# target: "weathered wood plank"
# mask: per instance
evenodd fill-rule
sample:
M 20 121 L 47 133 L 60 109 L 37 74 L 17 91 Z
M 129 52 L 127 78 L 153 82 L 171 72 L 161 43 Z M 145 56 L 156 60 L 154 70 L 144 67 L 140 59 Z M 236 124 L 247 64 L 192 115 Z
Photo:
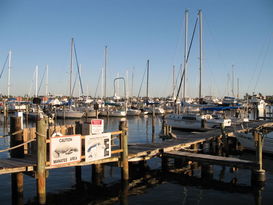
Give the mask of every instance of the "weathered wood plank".
M 184 158 L 188 160 L 200 162 L 204 162 L 212 164 L 220 165 L 233 166 L 243 168 L 256 168 L 258 164 L 252 161 L 237 159 L 239 158 L 227 157 L 218 156 L 203 154 L 187 152 L 175 151 L 171 151 L 173 152 L 165 152 L 163 155 L 167 157 L 182 158 Z

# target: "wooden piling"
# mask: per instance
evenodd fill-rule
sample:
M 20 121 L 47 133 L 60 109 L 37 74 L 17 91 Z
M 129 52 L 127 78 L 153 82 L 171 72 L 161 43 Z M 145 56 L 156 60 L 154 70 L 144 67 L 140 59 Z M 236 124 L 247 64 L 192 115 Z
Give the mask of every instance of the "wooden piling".
M 155 141 L 155 107 L 153 104 L 153 107 L 152 110 L 153 108 L 152 113 L 152 143 L 156 142 Z
M 76 184 L 79 185 L 81 184 L 82 178 L 81 166 L 75 166 L 75 172 Z M 82 123 L 81 125 L 80 121 L 76 121 L 75 124 L 75 134 L 82 134 Z
M 11 134 L 10 143 L 10 147 L 12 147 L 20 144 L 23 143 L 23 137 L 21 123 L 21 117 L 11 117 L 10 120 L 10 130 Z M 23 158 L 24 156 L 24 147 L 22 146 L 16 149 L 11 150 L 10 155 L 12 157 L 19 158 Z
M 46 162 L 46 153 L 47 155 L 46 148 L 47 131 L 48 127 L 48 117 L 46 116 L 38 116 L 37 122 L 36 125 L 36 130 L 37 150 L 37 168 L 36 172 L 37 184 L 37 189 L 38 203 L 41 204 L 46 204 L 46 168 L 45 170 Z
M 104 176 L 104 166 L 101 164 L 93 164 L 92 167 L 92 180 L 93 184 L 97 185 L 95 186 L 100 186 L 102 185 L 102 181 Z
M 13 147 L 22 143 L 23 143 L 23 136 L 21 131 L 22 127 L 21 122 L 21 117 L 11 117 L 10 120 L 10 130 L 11 134 L 10 143 L 10 147 Z M 16 202 L 16 203 L 22 201 L 23 197 L 23 173 L 19 172 L 20 173 L 15 173 L 11 174 L 12 193 L 13 197 Z M 13 158 L 23 158 L 24 156 L 24 148 L 22 145 L 21 147 L 14 149 L 10 151 L 10 156 Z
M 129 179 L 129 172 L 128 155 L 128 125 L 126 120 L 121 120 L 119 125 L 119 129 L 122 131 L 121 138 L 121 149 L 123 149 L 122 156 L 122 179 L 126 181 L 127 180 Z
M 12 186 L 12 199 L 13 203 L 11 204 L 21 204 L 19 205 L 23 204 L 23 181 L 24 183 L 23 173 L 21 172 L 19 173 L 17 173 L 11 174 Z
M 254 130 L 253 135 L 255 141 L 256 149 L 256 161 L 258 165 L 258 167 L 257 169 L 252 171 L 252 181 L 255 183 L 261 183 L 265 182 L 266 178 L 265 171 L 263 168 L 262 156 L 263 138 L 261 133 L 257 131 L 255 131 Z

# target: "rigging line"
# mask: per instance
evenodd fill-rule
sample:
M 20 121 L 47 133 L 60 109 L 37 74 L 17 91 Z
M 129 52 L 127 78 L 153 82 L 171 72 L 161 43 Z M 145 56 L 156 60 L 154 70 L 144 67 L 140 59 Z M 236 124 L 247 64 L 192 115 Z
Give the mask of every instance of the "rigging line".
M 7 63 L 9 55 L 8 54 L 4 64 L 0 75 L 0 80 L 2 76 Z
M 46 71 L 46 67 L 43 73 L 42 78 L 40 82 L 40 84 L 38 90 L 38 96 L 42 85 L 42 81 L 43 82 Z
M 142 79 L 140 87 L 138 94 L 138 98 L 139 97 L 142 87 L 142 86 L 146 72 L 147 68 L 146 67 L 142 78 Z
M 177 93 L 174 104 L 176 104 L 180 91 L 182 85 L 183 79 L 186 80 L 184 79 L 185 75 L 185 68 L 184 68 L 181 78 L 181 79 Z
M 96 88 L 94 98 L 96 98 L 98 87 L 100 83 L 102 74 L 102 72 L 101 70 L 99 77 Z
M 74 90 L 76 85 L 77 77 L 76 75 L 75 78 L 73 85 L 72 91 L 72 95 L 73 97 Z
M 268 53 L 271 43 L 270 41 L 267 45 L 265 55 L 263 57 L 262 64 L 259 71 L 257 79 L 255 84 L 254 91 L 255 93 L 257 85 L 260 78 L 261 74 L 265 61 L 266 57 L 267 57 Z M 270 40 L 271 42 L 271 39 Z
M 188 63 L 189 57 L 189 56 L 193 42 L 197 26 L 198 20 L 198 18 L 196 18 L 194 29 L 192 35 L 192 36 L 189 47 L 187 56 L 186 57 L 186 63 Z M 176 81 L 176 86 L 178 81 L 178 76 L 181 74 L 182 70 L 182 64 L 180 64 L 179 74 L 178 75 Z M 182 75 L 181 78 L 183 75 L 182 73 Z
M 187 56 L 186 61 L 187 64 L 188 62 L 189 56 L 191 49 L 195 34 L 197 26 L 198 20 L 198 19 L 197 17 L 194 28 L 192 35 L 191 41 L 189 47 Z
M 77 67 L 78 74 L 80 83 L 81 91 L 83 97 L 83 91 L 82 82 L 81 75 L 79 67 L 78 59 L 76 50 L 75 43 L 74 44 L 74 50 L 75 56 Z
M 192 46 L 194 38 L 197 25 L 198 21 L 198 17 L 197 17 L 194 28 L 192 35 L 192 36 L 189 47 L 186 59 L 186 63 L 188 63 L 190 51 L 191 51 Z M 182 83 L 185 73 L 185 67 L 184 67 L 180 82 L 178 92 L 177 90 L 177 95 L 175 101 L 176 103 L 181 87 Z
M 181 39 L 182 39 L 180 34 L 184 33 L 183 32 L 182 29 L 183 31 L 183 22 L 179 30 L 179 34 L 176 40 L 176 44 L 173 58 L 173 64 L 176 64 L 174 63 L 175 61 L 176 56 L 177 58 L 178 48 L 179 43 L 180 45 Z
M 252 83 L 254 80 L 255 75 L 256 77 L 256 71 L 258 68 L 259 61 L 262 57 L 263 53 L 267 51 L 264 50 L 266 50 L 266 46 L 267 46 L 270 44 L 266 42 L 270 42 L 271 36 L 272 35 L 271 31 L 268 37 L 269 38 L 265 40 L 264 45 L 261 49 L 260 47 L 260 51 L 259 54 L 257 58 L 257 62 L 256 63 L 254 73 L 253 71 L 250 79 L 250 80 L 248 84 L 247 90 L 248 92 L 250 88 L 253 83 Z M 254 89 L 255 91 L 255 88 Z
M 35 77 L 35 73 L 34 71 L 31 84 L 28 94 L 28 96 L 30 96 L 30 92 L 31 93 L 34 82 Z

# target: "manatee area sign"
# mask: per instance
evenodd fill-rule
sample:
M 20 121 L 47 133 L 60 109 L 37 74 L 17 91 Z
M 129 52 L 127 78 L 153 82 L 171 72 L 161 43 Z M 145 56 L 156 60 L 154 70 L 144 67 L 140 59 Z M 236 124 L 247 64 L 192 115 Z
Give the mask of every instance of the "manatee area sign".
M 81 161 L 81 136 L 79 135 L 69 135 L 65 136 L 61 136 L 51 137 L 50 140 L 50 164 L 53 166 L 65 164 L 74 162 L 78 162 Z
M 85 136 L 85 161 L 88 162 L 89 162 L 110 157 L 111 157 L 111 133 L 102 133 L 104 134 L 89 135 Z

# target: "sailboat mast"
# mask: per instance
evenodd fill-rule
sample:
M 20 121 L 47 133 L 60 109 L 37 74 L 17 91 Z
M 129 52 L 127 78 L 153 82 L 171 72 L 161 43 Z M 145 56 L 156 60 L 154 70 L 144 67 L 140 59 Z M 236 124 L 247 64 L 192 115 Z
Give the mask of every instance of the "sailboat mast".
M 148 101 L 149 93 L 149 60 L 147 60 L 147 81 L 146 94 L 147 99 Z
M 184 47 L 184 70 L 185 74 L 184 75 L 183 90 L 183 101 L 185 101 L 186 95 L 186 82 L 187 66 L 187 56 L 188 50 L 187 46 L 188 34 L 188 9 L 186 9 L 185 12 L 185 32 Z
M 38 97 L 38 65 L 36 65 L 35 72 L 35 97 Z
M 232 65 L 232 96 L 235 97 L 234 86 L 234 65 Z
M 9 55 L 8 60 L 8 87 L 7 94 L 9 99 L 10 95 L 10 85 L 11 71 L 11 51 L 10 49 L 9 53 L 8 57 Z
M 106 77 L 107 62 L 107 46 L 105 46 L 105 53 L 104 51 L 105 56 L 103 57 L 105 57 L 104 62 L 104 96 L 106 99 L 106 79 L 107 75 Z
M 70 62 L 70 85 L 69 85 L 70 87 L 70 91 L 69 95 L 71 99 L 72 97 L 72 79 L 73 65 L 73 56 L 74 42 L 74 38 L 72 38 L 71 41 L 71 48 L 70 59 L 71 57 Z
M 175 96 L 175 88 L 176 84 L 175 83 L 175 65 L 173 65 L 173 82 L 172 95 L 173 99 Z
M 202 51 L 203 47 L 202 36 L 203 29 L 202 26 L 203 28 L 202 21 L 202 10 L 199 10 L 198 14 L 199 18 L 199 35 L 200 45 L 199 49 L 200 53 L 199 52 L 200 62 L 199 68 L 200 70 L 200 74 L 199 78 L 200 76 L 199 92 L 199 99 L 200 101 L 202 94 L 201 96 L 202 86 L 202 63 L 203 55 Z
M 239 98 L 239 78 L 237 78 L 237 98 Z
M 131 82 L 131 95 L 133 98 L 133 91 L 134 87 L 133 89 L 134 83 L 134 72 L 135 68 L 133 67 L 132 71 Z
M 45 95 L 48 96 L 48 65 L 46 65 L 46 80 L 45 91 Z

